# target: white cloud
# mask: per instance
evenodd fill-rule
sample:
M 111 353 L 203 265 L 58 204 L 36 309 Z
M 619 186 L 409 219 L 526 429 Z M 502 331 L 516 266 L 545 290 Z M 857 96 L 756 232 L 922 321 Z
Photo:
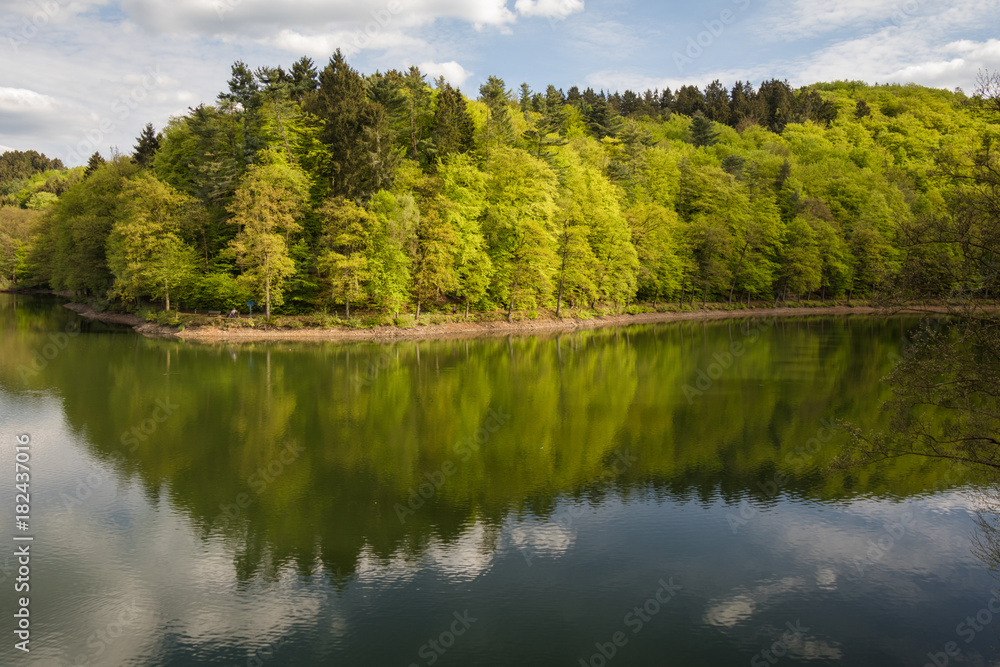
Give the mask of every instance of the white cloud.
M 25 2 L 21 0 L 0 0 L 0 14 L 5 15 L 22 17 L 17 23 L 17 33 L 26 29 L 30 35 L 33 31 L 29 26 L 33 26 L 35 30 L 43 30 L 45 26 L 63 24 L 68 20 L 81 13 L 109 4 L 110 0 L 51 0 L 47 2 Z M 21 36 L 29 36 L 27 33 Z
M 462 65 L 455 61 L 443 62 L 445 63 L 427 62 L 423 62 L 419 64 L 420 70 L 434 80 L 439 76 L 443 76 L 447 82 L 456 87 L 461 87 L 475 73 L 465 69 Z
M 593 88 L 622 92 L 627 89 L 639 93 L 649 90 L 664 90 L 668 88 L 674 91 L 685 85 L 693 85 L 702 88 L 717 79 L 729 88 L 737 81 L 751 81 L 756 82 L 774 75 L 774 71 L 763 67 L 752 69 L 737 69 L 722 71 L 713 71 L 692 74 L 684 78 L 674 77 L 661 77 L 649 76 L 621 70 L 603 70 L 587 75 L 586 83 Z
M 40 110 L 48 110 L 54 107 L 56 100 L 48 95 L 44 95 L 28 89 L 0 87 L 0 111 L 15 112 L 27 111 L 36 112 Z
M 1000 57 L 1000 40 L 991 37 L 978 40 L 971 38 L 977 27 L 989 24 L 990 9 L 997 10 L 998 0 L 973 0 L 966 6 L 950 0 L 941 5 L 930 5 L 926 0 L 898 2 L 847 0 L 826 5 L 806 4 L 805 0 L 795 0 L 788 9 L 789 17 L 766 15 L 752 31 L 777 36 L 785 33 L 803 35 L 812 31 L 843 28 L 860 24 L 844 36 L 830 36 L 822 46 L 790 53 L 786 45 L 780 47 L 786 58 L 769 58 L 742 68 L 706 69 L 696 57 L 675 76 L 656 77 L 627 69 L 611 68 L 589 74 L 588 85 L 615 90 L 675 89 L 684 84 L 703 86 L 718 78 L 728 87 L 738 80 L 748 80 L 757 84 L 772 77 L 788 79 L 794 86 L 845 79 L 885 83 L 910 83 L 948 89 L 960 87 L 970 92 L 974 89 L 977 72 L 985 68 L 994 69 Z M 714 46 L 722 54 L 724 47 L 721 43 Z
M 9 87 L 0 87 L 0 128 L 4 134 L 18 139 L 19 143 L 24 143 L 25 137 L 39 131 L 43 131 L 48 123 L 55 123 L 60 121 L 56 98 L 28 89 Z
M 775 41 L 782 41 L 814 37 L 847 29 L 874 31 L 885 29 L 913 27 L 917 22 L 932 24 L 937 31 L 958 27 L 981 27 L 982 18 L 995 16 L 997 0 L 942 0 L 938 2 L 927 0 L 837 0 L 818 4 L 812 0 L 773 0 L 758 27 L 759 34 Z
M 795 73 L 794 80 L 800 84 L 849 78 L 875 82 L 915 83 L 922 85 L 951 89 L 957 86 L 971 92 L 975 85 L 977 72 L 984 68 L 993 68 L 1000 53 L 1000 41 L 993 39 L 983 42 L 961 41 L 935 46 L 931 30 L 923 30 L 896 36 L 884 30 L 877 34 L 838 43 L 810 55 L 790 68 Z
M 261 40 L 262 43 L 274 46 L 298 55 L 306 55 L 323 62 L 332 55 L 337 48 L 341 49 L 345 56 L 352 56 L 365 49 L 396 49 L 405 47 L 418 48 L 425 48 L 427 43 L 422 40 L 400 33 L 379 30 L 329 33 L 325 34 L 304 34 L 295 30 L 284 29 L 277 36 Z
M 773 39 L 778 40 L 807 38 L 848 27 L 905 21 L 918 13 L 927 2 L 916 0 L 844 0 L 822 3 L 817 3 L 810 0 L 794 0 L 790 2 L 776 2 L 771 5 L 771 15 L 762 28 Z
M 584 0 L 516 0 L 515 9 L 519 14 L 528 17 L 539 17 L 564 19 L 575 13 L 584 11 Z
M 3 153 L 15 151 L 16 149 L 7 146 L 1 145 L 0 146 L 0 154 L 4 154 Z
M 151 3 L 145 0 L 122 0 L 121 7 L 130 18 L 147 30 L 154 33 L 193 32 L 207 36 L 232 35 L 251 35 L 259 38 L 284 29 L 322 28 L 331 31 L 351 31 L 372 26 L 383 29 L 396 29 L 427 25 L 439 20 L 455 19 L 472 24 L 478 29 L 488 26 L 503 27 L 516 21 L 516 15 L 507 8 L 505 0 L 392 0 L 372 4 L 350 0 L 306 0 L 278 3 L 267 0 L 177 0 L 171 3 Z M 580 0 L 557 0 L 563 2 Z

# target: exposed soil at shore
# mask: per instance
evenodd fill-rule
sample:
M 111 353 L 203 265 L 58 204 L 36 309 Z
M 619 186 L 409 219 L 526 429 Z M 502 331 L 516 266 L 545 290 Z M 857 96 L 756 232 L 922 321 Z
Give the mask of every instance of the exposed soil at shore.
M 77 313 L 82 317 L 109 324 L 129 326 L 139 333 L 149 336 L 176 336 L 177 328 L 146 322 L 137 316 L 129 314 L 100 312 L 94 310 L 90 305 L 77 303 L 66 303 L 64 307 Z
M 346 328 L 261 329 L 255 328 L 229 328 L 214 326 L 191 326 L 181 331 L 174 327 L 148 323 L 134 315 L 98 312 L 87 305 L 70 303 L 65 306 L 84 317 L 107 323 L 131 326 L 139 333 L 152 337 L 176 337 L 187 341 L 212 342 L 297 341 L 377 341 L 543 334 L 608 327 L 687 321 L 752 318 L 890 314 L 886 309 L 868 306 L 789 307 L 736 310 L 701 310 L 686 312 L 645 313 L 633 315 L 611 315 L 584 319 L 566 318 L 558 319 L 541 317 L 537 319 L 511 322 L 501 321 L 476 321 L 452 322 L 410 327 L 384 326 L 358 329 Z M 947 312 L 944 307 L 928 306 L 916 306 L 907 309 L 890 311 L 896 313 Z

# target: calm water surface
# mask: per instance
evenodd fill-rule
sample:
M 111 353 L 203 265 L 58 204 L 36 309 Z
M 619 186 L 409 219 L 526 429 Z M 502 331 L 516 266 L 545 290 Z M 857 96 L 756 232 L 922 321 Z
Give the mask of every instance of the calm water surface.
M 52 298 L 0 296 L 0 512 L 0 596 L 2 665 L 624 665 L 852 665 L 997 664 L 994 580 L 971 552 L 976 482 L 943 464 L 912 459 L 843 473 L 827 469 L 845 438 L 828 427 L 840 418 L 883 429 L 877 406 L 889 396 L 879 380 L 891 369 L 916 321 L 855 318 L 673 324 L 527 338 L 364 344 L 184 344 L 79 320 Z M 31 436 L 31 653 L 15 650 L 14 477 L 14 437 Z

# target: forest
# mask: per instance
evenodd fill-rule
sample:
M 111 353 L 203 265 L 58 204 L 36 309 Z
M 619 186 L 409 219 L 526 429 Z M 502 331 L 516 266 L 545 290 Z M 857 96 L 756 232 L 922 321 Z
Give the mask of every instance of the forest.
M 158 131 L 147 123 L 130 153 L 93 154 L 87 166 L 70 169 L 33 151 L 0 155 L 0 287 L 43 287 L 76 293 L 117 309 L 221 310 L 256 302 L 264 315 L 333 313 L 391 323 L 426 312 L 495 313 L 532 317 L 542 310 L 561 316 L 598 311 L 633 312 L 640 308 L 788 300 L 862 299 L 907 275 L 911 298 L 931 299 L 974 288 L 981 277 L 958 270 L 964 248 L 952 238 L 927 232 L 962 216 L 971 173 L 989 161 L 995 127 L 982 96 L 909 85 L 879 85 L 842 81 L 794 89 L 785 81 L 721 83 L 633 93 L 509 85 L 491 76 L 472 99 L 442 79 L 431 81 L 417 69 L 361 75 L 337 51 L 321 70 L 307 57 L 287 69 L 234 63 L 230 80 L 213 104 L 202 104 Z

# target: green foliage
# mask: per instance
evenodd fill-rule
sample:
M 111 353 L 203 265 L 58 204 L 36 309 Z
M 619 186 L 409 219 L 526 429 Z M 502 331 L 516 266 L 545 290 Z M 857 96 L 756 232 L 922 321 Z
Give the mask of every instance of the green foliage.
M 133 158 L 140 167 L 148 167 L 152 166 L 156 151 L 158 150 L 160 143 L 160 136 L 155 131 L 151 123 L 147 123 L 139 137 L 134 148 Z
M 306 98 L 306 110 L 318 117 L 324 126 L 319 137 L 328 149 L 328 156 L 321 166 L 321 173 L 329 179 L 331 195 L 365 200 L 379 190 L 390 186 L 398 160 L 394 145 L 395 139 L 385 107 L 368 99 L 363 78 L 349 66 L 338 48 L 320 75 L 318 89 Z
M 345 318 L 350 318 L 350 304 L 361 300 L 365 295 L 364 285 L 371 275 L 366 251 L 370 234 L 377 224 L 372 214 L 350 200 L 333 197 L 320 210 L 324 233 L 320 243 L 322 248 L 318 265 L 329 286 L 329 293 L 332 300 L 342 300 L 345 304 Z
M 523 88 L 517 102 L 500 78 L 490 77 L 473 101 L 440 79 L 433 90 L 418 68 L 362 76 L 337 51 L 320 73 L 306 57 L 289 69 L 234 64 L 227 89 L 217 100 L 170 121 L 159 136 L 147 125 L 136 145 L 135 162 L 152 166 L 138 179 L 138 165 L 122 157 L 69 171 L 37 154 L 7 154 L 0 159 L 0 203 L 45 214 L 0 230 L 4 277 L 132 301 L 174 296 L 191 306 L 216 308 L 252 299 L 297 313 L 333 303 L 389 315 L 461 304 L 469 311 L 579 308 L 626 308 L 637 299 L 687 304 L 749 299 L 866 298 L 900 273 L 920 277 L 921 298 L 939 296 L 965 285 L 954 273 L 963 249 L 952 237 L 915 245 L 909 240 L 956 210 L 954 173 L 979 146 L 988 122 L 964 95 L 912 86 L 877 86 L 838 81 L 794 90 L 785 82 L 771 79 L 756 88 L 745 82 L 639 93 Z M 165 274 L 181 279 L 155 288 Z M 155 210 L 173 211 L 150 224 Z
M 307 183 L 304 174 L 295 167 L 283 162 L 280 154 L 272 151 L 262 151 L 260 158 L 261 164 L 251 166 L 236 192 L 229 210 L 232 216 L 230 223 L 238 226 L 239 232 L 229 244 L 243 272 L 240 280 L 264 300 L 265 318 L 270 318 L 272 305 L 283 304 L 284 282 L 295 273 L 295 265 L 288 252 L 290 236 L 300 230 L 299 220 L 307 195 Z
M 691 143 L 696 147 L 707 147 L 715 145 L 718 141 L 718 133 L 714 130 L 712 121 L 699 111 L 694 114 L 690 130 Z
M 468 112 L 465 99 L 458 90 L 446 84 L 438 92 L 437 107 L 434 115 L 433 126 L 433 144 L 432 151 L 440 160 L 454 153 L 466 153 L 472 150 L 474 143 L 474 123 Z
M 119 209 L 107 243 L 107 258 L 108 266 L 115 279 L 111 295 L 126 301 L 134 301 L 143 296 L 164 300 L 164 309 L 169 312 L 171 289 L 183 288 L 189 283 L 195 271 L 196 259 L 194 250 L 180 238 L 181 217 L 194 201 L 147 173 L 136 176 L 125 184 L 120 195 Z
M 59 159 L 49 159 L 43 154 L 33 151 L 6 151 L 0 155 L 0 189 L 11 183 L 26 180 L 37 174 L 52 170 L 63 170 L 64 166 Z
M 548 301 L 552 288 L 551 276 L 555 261 L 552 221 L 557 193 L 557 179 L 555 173 L 545 164 L 523 151 L 501 146 L 495 152 L 493 170 L 486 184 L 486 204 L 483 215 L 483 227 L 494 272 L 493 296 L 497 302 L 506 304 L 510 320 L 515 308 L 532 309 Z
M 118 216 L 120 195 L 129 179 L 139 168 L 128 158 L 121 157 L 98 167 L 86 178 L 65 192 L 44 218 L 37 238 L 32 245 L 31 262 L 39 279 L 47 283 L 54 289 L 76 291 L 94 295 L 104 295 L 112 285 L 113 277 L 106 261 L 107 240 Z
M 32 241 L 37 234 L 42 216 L 40 212 L 12 207 L 0 206 L 0 286 L 16 286 L 31 275 L 28 260 Z

